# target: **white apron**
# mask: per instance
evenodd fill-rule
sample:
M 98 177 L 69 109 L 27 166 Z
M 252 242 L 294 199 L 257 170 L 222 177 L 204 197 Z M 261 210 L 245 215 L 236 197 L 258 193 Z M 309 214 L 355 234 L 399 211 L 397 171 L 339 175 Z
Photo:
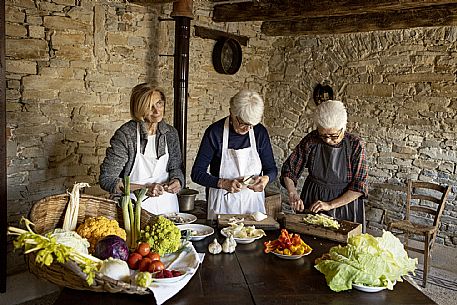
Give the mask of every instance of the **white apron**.
M 249 130 L 250 147 L 236 150 L 232 149 L 228 149 L 229 127 L 229 118 L 227 118 L 224 125 L 221 161 L 219 174 L 220 178 L 231 179 L 253 175 L 260 175 L 262 170 L 262 166 L 260 158 L 256 148 L 256 142 L 253 128 Z M 243 188 L 239 193 L 230 193 L 224 196 L 228 192 L 223 189 L 209 188 L 208 201 L 208 219 L 215 219 L 216 214 L 247 214 L 259 211 L 265 214 L 265 205 L 264 207 L 265 197 L 264 192 L 256 192 L 247 188 Z
M 130 183 L 135 184 L 160 183 L 164 183 L 168 181 L 169 174 L 167 171 L 167 166 L 169 158 L 168 147 L 165 147 L 165 154 L 158 159 L 151 159 L 142 154 L 140 148 L 140 127 L 137 122 L 137 150 L 133 167 L 130 176 Z M 157 197 L 150 197 L 142 202 L 142 208 L 155 215 L 175 212 L 179 212 L 179 206 L 177 196 L 176 194 L 172 194 L 164 191 L 164 193 Z M 135 199 L 135 197 L 132 193 L 130 197 Z

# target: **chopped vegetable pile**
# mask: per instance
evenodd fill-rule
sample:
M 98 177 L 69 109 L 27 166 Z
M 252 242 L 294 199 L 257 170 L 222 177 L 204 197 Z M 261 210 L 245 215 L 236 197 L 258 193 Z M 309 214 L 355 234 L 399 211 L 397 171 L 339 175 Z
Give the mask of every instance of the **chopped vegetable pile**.
M 234 238 L 247 239 L 254 238 L 258 238 L 266 235 L 263 229 L 256 229 L 255 226 L 244 226 L 244 223 L 239 223 L 235 222 L 233 223 L 229 223 L 231 227 L 228 227 L 221 230 L 228 236 L 229 235 L 233 235 Z
M 410 259 L 403 246 L 398 238 L 388 231 L 383 231 L 382 237 L 374 237 L 369 234 L 363 234 L 355 236 L 349 238 L 347 246 L 343 246 L 339 245 L 331 248 L 328 254 L 316 260 L 315 268 L 324 274 L 328 285 L 335 292 L 351 289 L 353 283 L 367 286 L 378 287 L 385 287 L 392 290 L 394 281 L 402 281 L 402 276 L 414 271 L 417 264 L 417 259 Z
M 286 229 L 282 229 L 280 235 L 277 240 L 272 241 L 264 242 L 265 249 L 264 250 L 265 253 L 274 252 L 279 254 L 288 255 L 301 255 L 310 253 L 312 250 L 312 248 L 304 242 L 301 238 L 299 234 L 290 234 Z
M 340 225 L 337 220 L 327 215 L 323 214 L 306 214 L 304 218 L 303 219 L 304 222 L 308 224 L 313 224 L 325 227 L 326 228 L 339 229 Z

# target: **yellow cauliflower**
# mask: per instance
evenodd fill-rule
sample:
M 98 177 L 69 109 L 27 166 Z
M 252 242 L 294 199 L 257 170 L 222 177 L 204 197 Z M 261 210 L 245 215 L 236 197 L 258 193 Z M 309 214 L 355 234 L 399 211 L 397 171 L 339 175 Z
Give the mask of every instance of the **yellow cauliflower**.
M 84 222 L 78 227 L 76 231 L 81 237 L 85 238 L 89 241 L 90 245 L 89 252 L 92 253 L 95 251 L 95 246 L 98 241 L 102 238 L 109 235 L 117 235 L 126 241 L 126 234 L 125 230 L 119 227 L 119 223 L 115 220 L 109 219 L 103 216 L 94 217 L 86 218 Z

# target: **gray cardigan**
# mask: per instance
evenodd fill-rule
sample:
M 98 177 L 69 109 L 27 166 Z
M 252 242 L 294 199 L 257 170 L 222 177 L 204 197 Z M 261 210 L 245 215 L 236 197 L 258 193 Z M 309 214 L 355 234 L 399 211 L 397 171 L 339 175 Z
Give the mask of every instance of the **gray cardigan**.
M 101 188 L 113 194 L 116 193 L 116 187 L 119 182 L 126 175 L 130 175 L 135 160 L 137 144 L 136 127 L 136 121 L 130 120 L 117 129 L 110 141 L 111 146 L 107 148 L 105 157 L 100 167 L 100 174 L 99 181 Z M 165 140 L 168 146 L 169 158 L 167 169 L 169 173 L 169 180 L 176 179 L 180 181 L 182 187 L 184 187 L 184 183 L 183 166 L 177 129 L 161 120 L 158 125 L 156 136 L 156 140 L 157 156 L 160 157 L 165 154 Z M 140 122 L 140 145 L 141 153 L 144 153 L 147 142 L 147 122 Z

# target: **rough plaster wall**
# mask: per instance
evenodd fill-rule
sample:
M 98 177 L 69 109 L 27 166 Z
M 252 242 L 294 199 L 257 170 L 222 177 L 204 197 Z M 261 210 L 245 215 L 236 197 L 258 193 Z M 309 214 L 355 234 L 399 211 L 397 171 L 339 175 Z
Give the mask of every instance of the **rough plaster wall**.
M 457 69 L 456 50 L 457 27 L 420 29 L 327 36 L 288 38 L 282 38 L 275 42 L 269 63 L 270 68 L 268 98 L 267 103 L 274 107 L 267 107 L 265 121 L 270 130 L 276 159 L 280 165 L 304 135 L 313 129 L 311 113 L 316 108 L 311 96 L 314 86 L 327 80 L 334 89 L 336 99 L 342 100 L 348 108 L 349 118 L 348 130 L 361 136 L 366 142 L 369 165 L 369 193 L 367 218 L 372 229 L 382 229 L 383 208 L 387 210 L 389 219 L 401 217 L 400 209 L 404 201 L 403 185 L 407 178 L 429 181 L 454 186 L 441 222 L 442 226 L 437 242 L 453 245 L 457 245 L 457 209 L 455 196 L 457 177 L 457 135 L 456 130 L 457 116 L 456 73 Z

